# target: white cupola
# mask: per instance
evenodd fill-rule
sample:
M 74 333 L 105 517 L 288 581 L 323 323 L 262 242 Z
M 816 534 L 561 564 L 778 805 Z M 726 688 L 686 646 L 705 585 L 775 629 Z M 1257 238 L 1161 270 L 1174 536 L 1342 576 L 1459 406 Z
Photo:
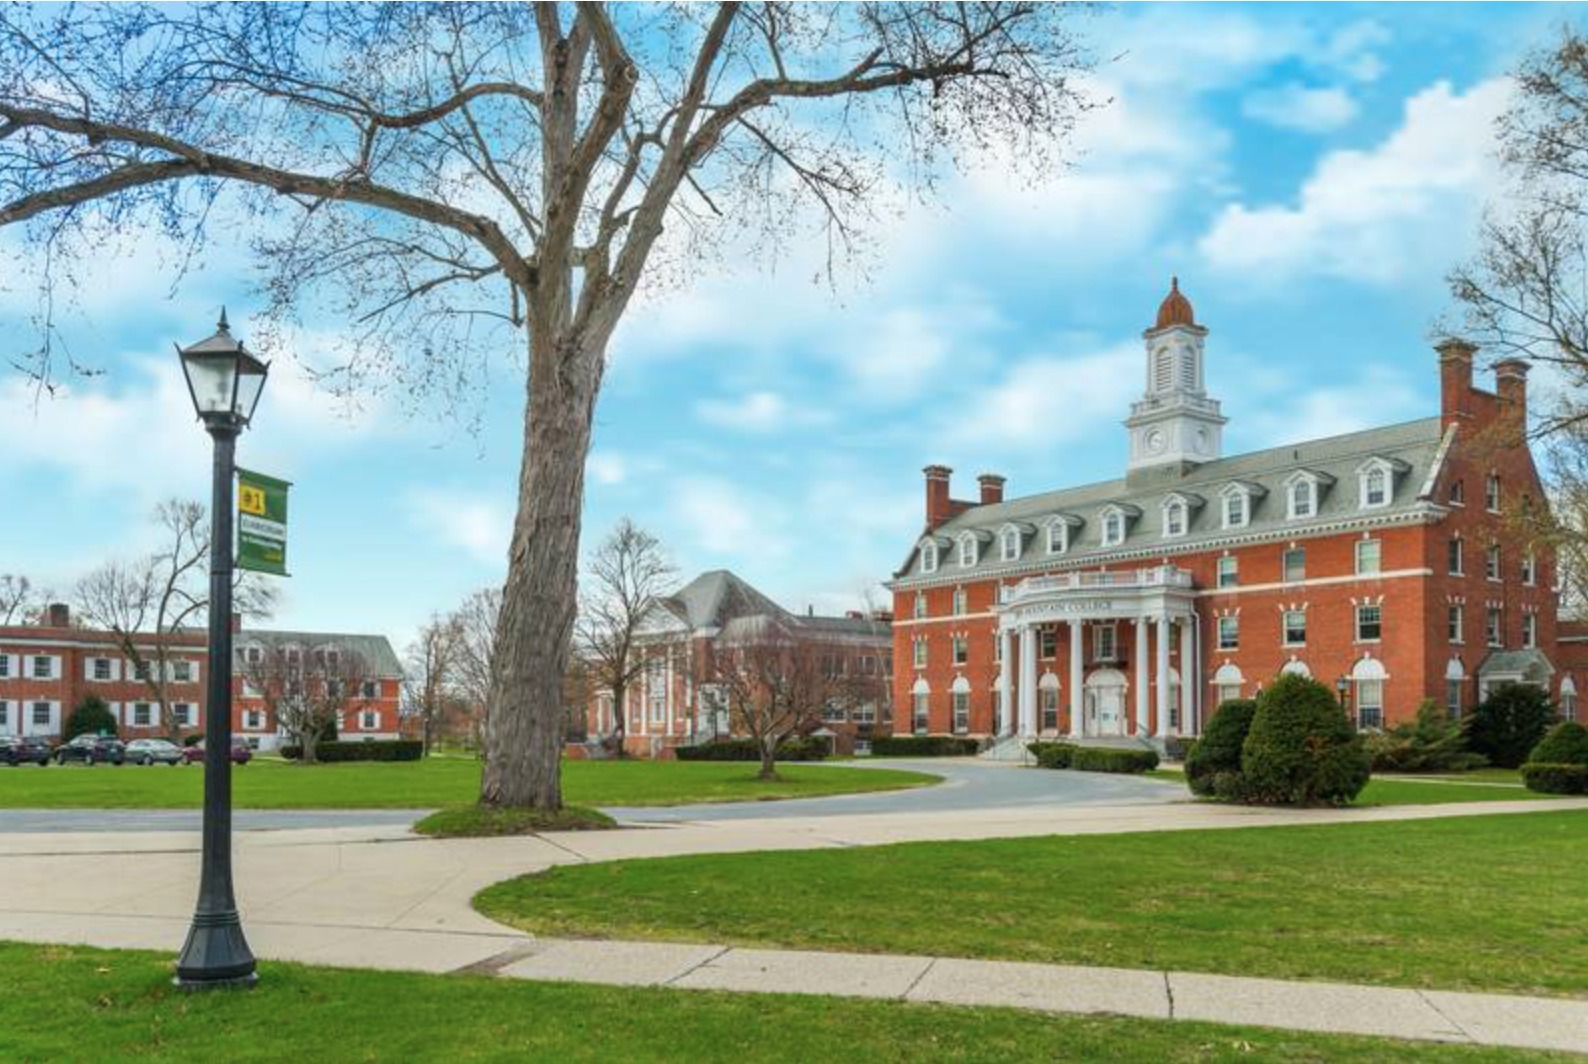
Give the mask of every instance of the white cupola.
M 1170 291 L 1159 307 L 1154 326 L 1145 331 L 1146 375 L 1144 398 L 1133 404 L 1125 424 L 1130 432 L 1129 475 L 1141 470 L 1175 467 L 1180 471 L 1221 456 L 1222 428 L 1227 419 L 1220 414 L 1219 403 L 1206 395 L 1203 369 L 1204 341 L 1208 330 L 1195 322 L 1193 308 L 1173 277 Z

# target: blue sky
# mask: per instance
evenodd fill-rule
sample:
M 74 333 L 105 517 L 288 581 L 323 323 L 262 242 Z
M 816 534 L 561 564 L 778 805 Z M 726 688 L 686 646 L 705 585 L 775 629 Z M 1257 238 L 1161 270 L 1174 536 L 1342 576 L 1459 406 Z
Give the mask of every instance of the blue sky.
M 1142 383 L 1140 335 L 1176 272 L 1206 326 L 1208 389 L 1225 404 L 1227 454 L 1435 412 L 1438 386 L 1428 337 L 1449 306 L 1443 275 L 1469 250 L 1483 200 L 1496 186 L 1490 123 L 1507 98 L 1506 70 L 1572 12 L 1552 5 L 1267 5 L 1129 5 L 1085 22 L 1103 62 L 1090 88 L 1113 101 L 1082 124 L 1071 168 L 1032 188 L 1008 181 L 994 162 L 947 187 L 939 204 L 886 215 L 864 268 L 842 272 L 835 287 L 810 282 L 819 247 L 794 246 L 775 264 L 728 260 L 638 302 L 619 334 L 597 421 L 586 511 L 587 545 L 626 513 L 664 539 L 683 575 L 728 566 L 790 607 L 850 608 L 899 561 L 921 526 L 923 464 L 954 466 L 956 495 L 973 496 L 976 472 L 1001 472 L 1016 495 L 1119 475 L 1125 454 L 1122 418 Z M 294 365 L 278 365 L 239 461 L 294 481 L 290 578 L 277 624 L 384 632 L 403 643 L 427 615 L 500 578 L 514 502 L 523 383 L 515 362 L 496 366 L 472 433 L 433 408 L 379 395 L 350 405 L 316 392 Z M 163 495 L 206 495 L 208 450 L 190 412 L 170 345 L 206 336 L 222 300 L 244 339 L 249 333 L 248 269 L 227 256 L 171 293 L 168 250 L 136 239 L 87 272 L 68 335 L 75 355 L 107 372 L 40 403 L 20 380 L 0 379 L 0 467 L 5 470 L 0 566 L 61 590 L 96 562 L 148 547 L 145 515 Z M 24 348 L 30 291 L 0 291 L 0 347 Z M 312 360 L 321 321 L 299 339 Z

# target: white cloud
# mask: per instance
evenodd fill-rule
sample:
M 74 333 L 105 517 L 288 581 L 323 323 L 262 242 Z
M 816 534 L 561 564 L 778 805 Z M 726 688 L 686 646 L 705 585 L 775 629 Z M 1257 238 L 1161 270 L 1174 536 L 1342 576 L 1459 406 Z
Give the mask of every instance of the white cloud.
M 1427 396 L 1406 373 L 1386 366 L 1370 365 L 1358 380 L 1322 387 L 1315 385 L 1297 389 L 1294 380 L 1267 379 L 1259 387 L 1226 402 L 1226 410 L 1238 408 L 1243 412 L 1230 424 L 1254 448 L 1277 446 L 1292 442 L 1318 439 L 1428 415 Z
M 763 562 L 781 556 L 787 545 L 780 528 L 788 516 L 784 502 L 741 487 L 721 478 L 695 477 L 676 483 L 671 498 L 672 518 L 685 542 L 680 545 L 696 557 L 753 558 Z
M 1486 190 L 1496 178 L 1491 124 L 1504 107 L 1512 87 L 1508 79 L 1492 79 L 1458 95 L 1443 81 L 1408 100 L 1402 126 L 1373 149 L 1334 152 L 1324 157 L 1302 187 L 1298 207 L 1227 205 L 1199 245 L 1214 267 L 1257 281 L 1279 283 L 1300 274 L 1315 273 L 1384 284 L 1396 282 L 1410 273 L 1442 269 L 1464 246 Z
M 629 471 L 628 463 L 622 454 L 611 451 L 591 451 L 587 457 L 586 466 L 588 476 L 597 483 L 603 485 L 613 485 L 621 483 L 627 478 Z
M 481 562 L 495 566 L 504 565 L 513 522 L 512 507 L 497 500 L 455 490 L 417 489 L 408 495 L 410 513 L 428 534 L 451 546 L 460 548 Z
M 1341 87 L 1315 88 L 1294 82 L 1256 92 L 1243 100 L 1242 111 L 1247 117 L 1278 127 L 1316 133 L 1328 132 L 1346 125 L 1356 117 L 1358 109 L 1355 99 Z
M 707 424 L 742 432 L 773 433 L 786 426 L 795 413 L 781 395 L 771 391 L 759 390 L 738 397 L 723 399 L 702 399 L 696 403 L 696 413 Z
M 1140 391 L 1143 355 L 1140 343 L 1127 341 L 1104 350 L 1075 356 L 1040 356 L 1017 362 L 993 385 L 966 395 L 952 412 L 953 419 L 939 430 L 953 445 L 1003 451 L 1014 449 L 1047 449 L 1063 443 L 1092 438 L 1100 431 L 1115 431 L 1130 401 Z

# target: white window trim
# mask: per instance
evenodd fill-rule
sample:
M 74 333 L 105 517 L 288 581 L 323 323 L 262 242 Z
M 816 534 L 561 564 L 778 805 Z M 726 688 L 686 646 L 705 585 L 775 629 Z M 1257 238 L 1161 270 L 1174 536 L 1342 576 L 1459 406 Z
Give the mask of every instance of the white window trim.
M 1394 469 L 1388 461 L 1374 457 L 1358 468 L 1359 508 L 1365 510 L 1386 508 L 1393 502 L 1395 487 Z M 1376 503 L 1369 499 L 1369 479 L 1375 474 L 1382 475 L 1384 488 L 1383 498 Z
M 1069 545 L 1069 523 L 1061 519 L 1052 519 L 1045 525 L 1045 545 L 1046 553 L 1050 555 L 1059 555 L 1067 553 Z M 1058 547 L 1054 546 L 1056 529 L 1057 531 Z
M 1013 525 L 1006 525 L 999 531 L 999 542 L 1000 560 L 1005 562 L 1018 561 L 1023 551 L 1023 538 L 1020 529 Z
M 1242 485 L 1230 485 L 1221 492 L 1221 525 L 1223 529 L 1244 528 L 1250 524 L 1251 516 L 1251 493 Z M 1232 501 L 1239 501 L 1239 521 L 1230 520 L 1230 505 Z
M 1104 547 L 1121 546 L 1128 536 L 1126 512 L 1117 506 L 1110 505 L 1100 512 L 1100 545 Z M 1117 536 L 1112 534 L 1111 530 L 1117 528 Z
M 960 567 L 973 567 L 979 562 L 979 544 L 976 536 L 970 533 L 964 533 L 958 539 L 956 549 L 956 558 Z
M 1383 569 L 1382 548 L 1382 540 L 1372 537 L 1356 540 L 1353 550 L 1353 560 L 1355 576 L 1369 576 L 1380 575 Z M 1375 546 L 1377 555 L 1375 567 L 1371 570 L 1364 570 L 1362 566 L 1362 551 L 1369 545 Z
M 921 571 L 926 574 L 936 573 L 940 562 L 939 551 L 939 545 L 933 540 L 925 540 L 920 544 L 921 560 Z
M 1502 508 L 1502 487 L 1498 472 L 1490 472 L 1485 479 L 1485 509 L 1491 513 L 1500 513 Z
M 1314 474 L 1307 472 L 1297 472 L 1286 478 L 1283 484 L 1285 495 L 1287 520 L 1312 520 L 1318 516 L 1319 504 L 1318 478 Z M 1302 515 L 1296 511 L 1297 487 L 1305 487 L 1308 507 L 1308 512 Z
M 1287 609 L 1281 612 L 1281 634 L 1282 646 L 1288 648 L 1307 646 L 1307 634 L 1306 609 Z M 1288 618 L 1292 614 L 1299 614 L 1302 619 L 1302 639 L 1298 641 L 1291 641 L 1289 634 Z
M 1163 538 L 1182 538 L 1188 534 L 1190 509 L 1188 504 L 1184 499 L 1177 496 L 1173 496 L 1163 502 L 1162 511 Z M 1179 531 L 1171 530 L 1171 514 L 1178 514 Z
M 1217 557 L 1215 564 L 1215 589 L 1239 586 L 1239 558 L 1234 555 L 1227 554 Z M 1224 569 L 1227 562 L 1230 567 L 1230 574 L 1232 578 L 1227 584 L 1223 579 Z
M 1239 649 L 1239 615 L 1229 614 L 1217 618 L 1216 631 L 1216 639 L 1217 649 L 1222 651 Z M 1224 639 L 1226 621 L 1230 624 L 1234 637 L 1227 645 Z

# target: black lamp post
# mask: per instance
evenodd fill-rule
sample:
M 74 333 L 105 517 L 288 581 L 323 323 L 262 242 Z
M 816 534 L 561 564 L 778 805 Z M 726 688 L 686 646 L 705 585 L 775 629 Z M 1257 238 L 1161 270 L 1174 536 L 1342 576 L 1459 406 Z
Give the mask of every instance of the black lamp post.
M 242 344 L 231 336 L 223 308 L 215 335 L 178 351 L 197 415 L 213 440 L 207 710 L 205 737 L 201 880 L 194 917 L 176 968 L 175 985 L 190 990 L 253 985 L 257 981 L 256 962 L 244 936 L 233 888 L 231 840 L 231 740 L 233 517 L 234 446 L 237 435 L 251 422 L 269 367 L 244 350 Z
M 1338 696 L 1338 700 L 1342 708 L 1349 717 L 1350 713 L 1349 700 L 1350 681 L 1349 677 L 1343 675 L 1336 680 L 1336 687 Z

